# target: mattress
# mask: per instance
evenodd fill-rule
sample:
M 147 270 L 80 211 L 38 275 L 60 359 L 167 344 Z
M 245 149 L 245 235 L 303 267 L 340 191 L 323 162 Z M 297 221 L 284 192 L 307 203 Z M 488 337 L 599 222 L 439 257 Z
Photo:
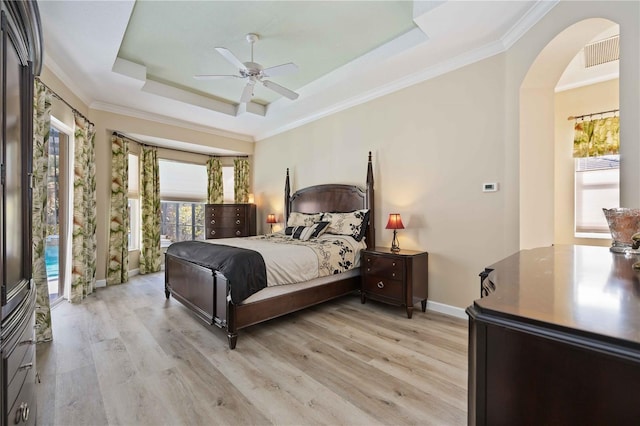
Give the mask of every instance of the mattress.
M 348 278 L 355 277 L 360 275 L 360 268 L 355 268 L 343 273 L 317 278 L 309 281 L 292 284 L 268 287 L 255 293 L 240 303 L 242 305 L 247 304 L 298 291 L 304 289 L 325 284 L 336 281 Z

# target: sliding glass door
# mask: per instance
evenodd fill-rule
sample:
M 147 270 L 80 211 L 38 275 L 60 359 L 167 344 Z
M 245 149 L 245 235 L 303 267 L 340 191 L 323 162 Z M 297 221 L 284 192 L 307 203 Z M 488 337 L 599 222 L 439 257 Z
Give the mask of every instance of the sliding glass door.
M 49 158 L 47 184 L 46 230 L 45 259 L 50 301 L 58 299 L 64 292 L 64 276 L 67 238 L 66 237 L 68 217 L 68 193 L 66 189 L 69 183 L 68 150 L 68 136 L 52 126 L 50 130 L 48 158 Z

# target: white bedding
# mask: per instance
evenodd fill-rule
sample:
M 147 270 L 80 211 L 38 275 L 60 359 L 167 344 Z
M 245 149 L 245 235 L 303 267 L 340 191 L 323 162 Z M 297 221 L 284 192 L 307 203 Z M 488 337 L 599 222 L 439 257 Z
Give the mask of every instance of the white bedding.
M 264 259 L 267 273 L 267 287 L 298 283 L 343 272 L 358 267 L 360 260 L 360 250 L 366 248 L 364 241 L 358 242 L 350 236 L 325 234 L 315 239 L 307 241 L 295 240 L 281 233 L 276 233 L 252 237 L 205 240 L 209 243 L 226 245 L 249 249 L 259 252 Z

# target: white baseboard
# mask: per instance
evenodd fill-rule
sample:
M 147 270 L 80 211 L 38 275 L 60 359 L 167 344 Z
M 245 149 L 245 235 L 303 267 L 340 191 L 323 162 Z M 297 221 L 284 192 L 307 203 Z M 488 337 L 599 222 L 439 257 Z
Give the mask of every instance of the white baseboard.
M 444 314 L 455 317 L 463 319 L 469 319 L 464 309 L 449 305 L 437 302 L 427 301 L 427 309 Z
M 107 286 L 106 281 L 106 279 L 102 279 L 100 280 L 96 280 L 96 282 L 95 287 L 98 288 L 105 287 Z

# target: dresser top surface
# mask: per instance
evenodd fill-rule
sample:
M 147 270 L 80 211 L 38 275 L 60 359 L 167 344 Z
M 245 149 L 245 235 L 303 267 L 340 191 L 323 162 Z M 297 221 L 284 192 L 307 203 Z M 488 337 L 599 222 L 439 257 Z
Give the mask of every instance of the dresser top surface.
M 541 322 L 598 336 L 606 336 L 640 346 L 640 272 L 633 269 L 632 264 L 640 260 L 640 256 L 611 253 L 608 247 L 576 246 L 555 246 L 521 251 L 488 267 L 493 270 L 488 277 L 496 286 L 496 290 L 488 296 L 475 301 L 475 306 L 482 312 L 492 312 L 502 316 L 515 317 L 528 322 Z

